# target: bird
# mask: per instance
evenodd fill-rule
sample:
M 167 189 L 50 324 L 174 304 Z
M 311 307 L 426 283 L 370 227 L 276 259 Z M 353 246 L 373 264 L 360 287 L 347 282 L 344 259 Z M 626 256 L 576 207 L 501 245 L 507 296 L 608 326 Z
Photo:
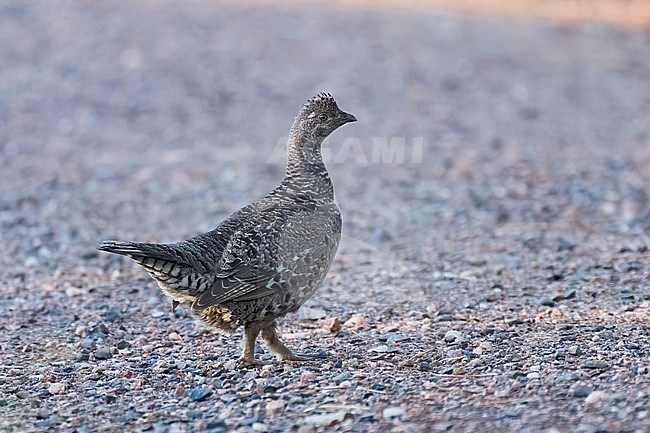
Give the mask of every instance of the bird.
M 355 116 L 341 110 L 330 93 L 321 92 L 306 101 L 293 122 L 286 145 L 287 161 L 284 178 L 272 191 L 231 214 L 213 230 L 176 243 L 148 243 L 107 240 L 97 245 L 99 250 L 129 257 L 144 268 L 170 298 L 172 312 L 181 303 L 191 303 L 191 312 L 201 321 L 215 328 L 218 332 L 230 336 L 241 326 L 244 330 L 241 356 L 236 363 L 240 367 L 263 364 L 255 358 L 255 342 L 259 335 L 279 361 L 306 361 L 314 357 L 296 354 L 283 343 L 278 332 L 278 319 L 299 309 L 321 286 L 337 252 L 341 237 L 342 222 L 340 208 L 335 200 L 333 184 L 323 160 L 321 146 L 325 138 L 345 124 L 357 121 Z

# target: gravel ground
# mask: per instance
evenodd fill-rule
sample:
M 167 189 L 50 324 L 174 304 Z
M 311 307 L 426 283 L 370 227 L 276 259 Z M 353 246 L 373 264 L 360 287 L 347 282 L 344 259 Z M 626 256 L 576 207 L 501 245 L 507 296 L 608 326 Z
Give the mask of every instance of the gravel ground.
M 650 151 L 650 28 L 586 22 L 550 22 L 530 18 L 442 13 L 435 9 L 319 3 L 270 5 L 245 2 L 5 2 L 0 3 L 0 276 L 0 431 L 281 432 L 360 431 L 650 432 Z M 212 228 L 232 211 L 269 190 L 283 176 L 282 141 L 301 103 L 318 91 L 332 91 L 343 109 L 357 115 L 359 122 L 337 131 L 325 147 L 345 222 L 342 246 L 324 286 L 300 313 L 284 320 L 282 330 L 289 345 L 304 352 L 322 352 L 326 359 L 298 364 L 279 364 L 260 346 L 266 367 L 235 370 L 239 334 L 228 340 L 195 321 L 184 305 L 169 313 L 167 300 L 144 272 L 129 261 L 93 250 L 103 238 L 173 242 Z

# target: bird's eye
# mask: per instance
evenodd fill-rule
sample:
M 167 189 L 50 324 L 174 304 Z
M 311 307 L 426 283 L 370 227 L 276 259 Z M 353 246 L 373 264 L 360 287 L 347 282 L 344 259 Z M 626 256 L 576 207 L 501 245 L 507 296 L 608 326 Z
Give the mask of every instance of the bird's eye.
M 328 117 L 325 113 L 319 115 L 319 119 L 322 121 L 326 121 L 328 118 Z

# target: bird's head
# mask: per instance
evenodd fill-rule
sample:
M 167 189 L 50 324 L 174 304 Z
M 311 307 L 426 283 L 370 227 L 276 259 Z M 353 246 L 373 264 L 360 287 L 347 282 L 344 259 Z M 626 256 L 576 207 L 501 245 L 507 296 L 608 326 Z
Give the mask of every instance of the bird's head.
M 340 109 L 332 96 L 328 93 L 320 93 L 307 101 L 303 106 L 295 120 L 294 127 L 299 134 L 312 139 L 322 140 L 328 136 L 339 127 L 347 123 L 357 121 L 356 117 L 351 114 L 345 112 Z

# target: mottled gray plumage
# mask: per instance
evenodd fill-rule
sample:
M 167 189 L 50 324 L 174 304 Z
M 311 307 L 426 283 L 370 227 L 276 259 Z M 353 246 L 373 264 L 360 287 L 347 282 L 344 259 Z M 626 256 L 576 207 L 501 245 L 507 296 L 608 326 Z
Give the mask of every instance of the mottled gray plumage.
M 357 120 L 354 116 L 340 110 L 331 95 L 322 92 L 311 99 L 302 107 L 291 129 L 287 146 L 287 166 L 284 180 L 267 195 L 235 212 L 212 231 L 175 244 L 164 244 L 106 241 L 98 245 L 100 250 L 128 256 L 144 267 L 172 299 L 172 310 L 181 302 L 192 302 L 191 311 L 203 321 L 230 335 L 240 326 L 244 325 L 245 333 L 241 362 L 246 365 L 254 363 L 254 344 L 259 333 L 280 360 L 300 360 L 305 359 L 293 354 L 278 338 L 275 319 L 296 310 L 313 295 L 323 281 L 338 248 L 341 231 L 341 216 L 334 198 L 333 186 L 322 159 L 321 146 L 324 139 L 340 126 Z

